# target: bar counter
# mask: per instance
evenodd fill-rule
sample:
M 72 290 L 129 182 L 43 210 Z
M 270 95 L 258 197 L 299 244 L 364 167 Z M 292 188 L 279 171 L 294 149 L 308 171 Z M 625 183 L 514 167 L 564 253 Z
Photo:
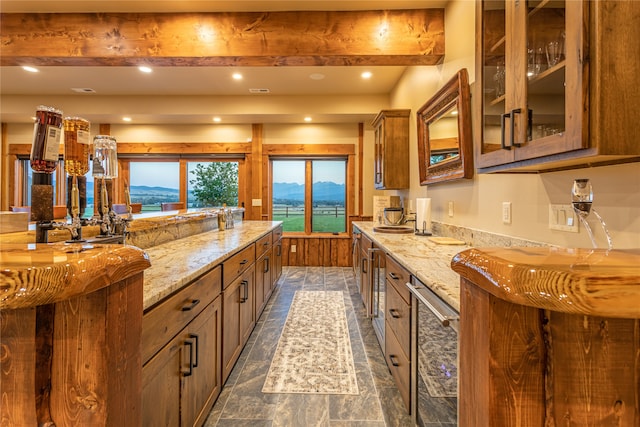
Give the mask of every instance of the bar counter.
M 640 249 L 612 250 L 557 248 L 472 248 L 457 254 L 452 261 L 452 268 L 461 275 L 460 287 L 459 422 L 461 427 L 490 426 L 498 427 L 583 426 L 603 427 L 607 426 L 636 427 L 640 426 Z

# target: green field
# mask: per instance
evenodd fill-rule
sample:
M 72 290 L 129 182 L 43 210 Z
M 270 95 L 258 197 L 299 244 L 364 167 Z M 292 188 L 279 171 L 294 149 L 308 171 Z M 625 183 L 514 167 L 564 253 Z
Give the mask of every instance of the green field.
M 338 215 L 337 217 L 334 215 L 315 215 L 313 222 L 313 232 L 344 232 L 346 227 L 344 215 Z M 274 214 L 272 218 L 275 221 L 283 221 L 283 231 L 288 232 L 297 232 L 304 231 L 304 214 L 290 214 L 288 216 Z

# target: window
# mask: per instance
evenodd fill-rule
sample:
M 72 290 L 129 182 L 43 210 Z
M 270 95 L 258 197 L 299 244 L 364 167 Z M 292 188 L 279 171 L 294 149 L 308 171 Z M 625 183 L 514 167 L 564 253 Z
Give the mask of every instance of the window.
M 178 202 L 180 199 L 180 163 L 176 161 L 165 161 L 163 162 L 155 161 L 136 162 L 132 161 L 129 163 L 130 183 L 130 195 L 132 203 L 142 203 L 142 212 L 161 211 L 161 202 Z
M 236 161 L 213 161 L 211 162 L 187 162 L 187 169 L 188 182 L 187 191 L 187 207 L 201 208 L 202 207 L 220 207 L 224 204 L 231 206 L 238 206 L 238 175 L 239 163 Z
M 323 233 L 338 233 L 346 231 L 346 159 L 334 159 L 284 160 L 272 160 L 272 220 L 283 221 L 283 230 L 287 232 Z

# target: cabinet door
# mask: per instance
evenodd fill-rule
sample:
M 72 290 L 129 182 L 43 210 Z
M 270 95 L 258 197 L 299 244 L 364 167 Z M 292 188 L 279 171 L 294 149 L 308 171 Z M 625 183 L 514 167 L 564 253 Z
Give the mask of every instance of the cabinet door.
M 223 291 L 223 342 L 222 346 L 223 362 L 222 374 L 224 383 L 228 377 L 241 352 L 244 345 L 255 325 L 255 310 L 254 306 L 255 292 L 255 282 L 254 278 L 255 266 L 253 263 L 250 268 L 243 272 L 241 276 L 237 278 Z
M 274 250 L 273 257 L 273 275 L 272 279 L 273 283 L 271 288 L 274 289 L 277 282 L 281 276 L 282 272 L 282 240 L 280 239 L 274 243 L 273 252 Z
M 191 375 L 183 374 L 183 391 L 181 399 L 182 426 L 202 425 L 221 390 L 221 363 L 220 359 L 221 341 L 221 299 L 217 298 L 195 319 L 188 326 L 183 337 L 185 343 L 189 343 L 187 357 Z
M 272 262 L 271 258 L 272 249 L 270 249 L 260 257 L 256 262 L 255 285 L 255 319 L 259 318 L 271 294 L 273 285 L 272 282 Z
M 172 340 L 142 367 L 142 414 L 143 426 L 148 427 L 164 426 L 169 427 L 180 427 L 180 391 L 182 371 L 183 336 L 178 336 Z
M 241 346 L 243 347 L 247 341 L 255 325 L 256 320 L 255 311 L 255 265 L 254 265 L 241 276 L 241 285 L 243 288 L 242 298 L 240 304 L 240 322 Z
M 562 153 L 586 147 L 588 140 L 583 132 L 583 101 L 587 96 L 587 90 L 583 88 L 583 55 L 585 46 L 582 22 L 585 15 L 583 2 L 555 2 L 532 0 L 519 2 L 485 1 L 478 3 L 479 28 L 478 47 L 479 62 L 477 72 L 483 74 L 476 78 L 483 83 L 479 108 L 482 112 L 478 130 L 477 166 L 482 168 Z

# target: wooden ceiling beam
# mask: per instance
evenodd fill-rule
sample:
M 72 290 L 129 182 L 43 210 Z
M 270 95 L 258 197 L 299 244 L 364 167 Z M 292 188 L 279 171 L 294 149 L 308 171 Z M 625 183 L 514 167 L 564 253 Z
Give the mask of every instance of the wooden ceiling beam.
M 1 43 L 0 64 L 4 66 L 29 65 L 52 66 L 124 66 L 145 64 L 159 66 L 286 66 L 435 65 L 442 62 L 445 48 L 444 9 L 422 9 L 416 10 L 358 11 L 301 11 L 277 12 L 196 13 L 0 13 Z

